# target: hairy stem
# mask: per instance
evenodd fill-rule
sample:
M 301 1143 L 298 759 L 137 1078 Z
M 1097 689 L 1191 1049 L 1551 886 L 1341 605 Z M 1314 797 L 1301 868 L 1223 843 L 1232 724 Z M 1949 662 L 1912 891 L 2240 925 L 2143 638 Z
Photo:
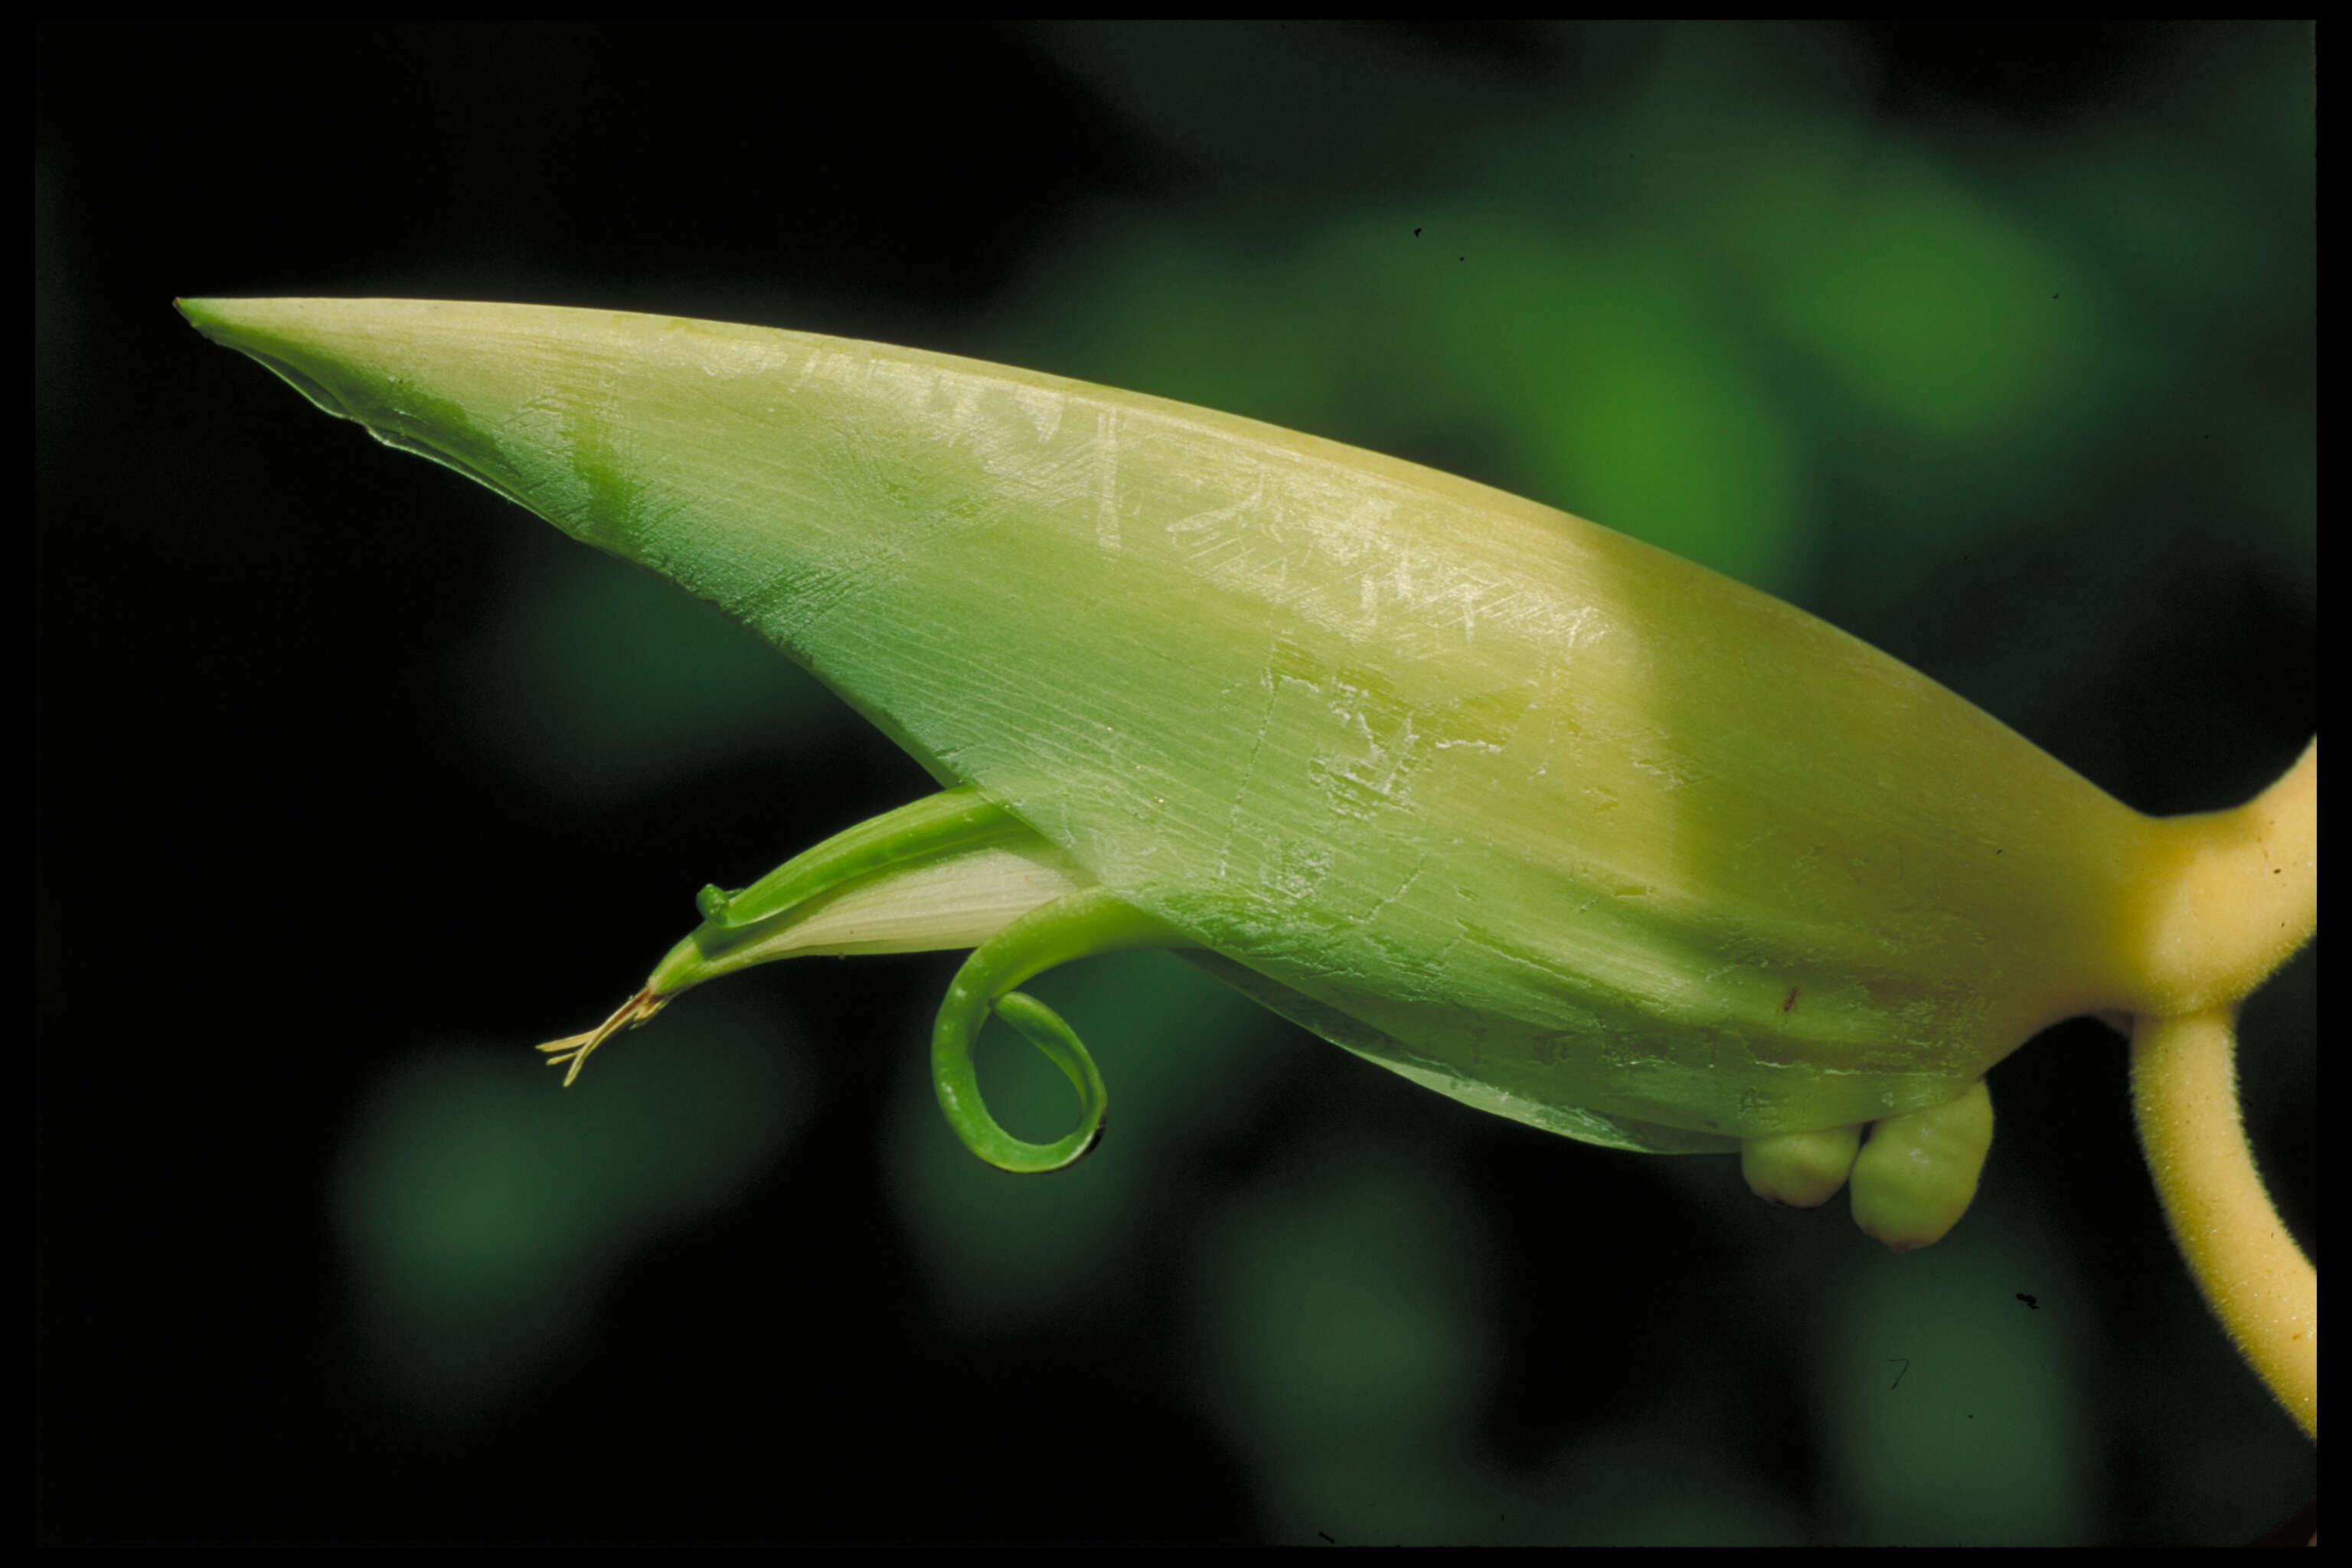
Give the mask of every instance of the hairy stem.
M 2133 1093 L 2139 1138 L 2173 1236 L 2204 1296 L 2246 1361 L 2311 1439 L 2316 1441 L 2316 1272 L 2281 1220 L 2256 1169 L 2242 1122 L 2234 1067 L 2235 1006 L 2178 1016 L 2136 1018 L 2132 1044 Z
M 2233 809 L 2165 818 L 2157 826 L 2173 843 L 2178 869 L 2144 911 L 2147 925 L 2134 938 L 2145 974 L 2129 1011 L 2154 1016 L 2189 1016 L 2243 999 L 2312 937 L 2317 922 L 2317 839 L 2316 736 L 2291 767 L 2253 800 Z

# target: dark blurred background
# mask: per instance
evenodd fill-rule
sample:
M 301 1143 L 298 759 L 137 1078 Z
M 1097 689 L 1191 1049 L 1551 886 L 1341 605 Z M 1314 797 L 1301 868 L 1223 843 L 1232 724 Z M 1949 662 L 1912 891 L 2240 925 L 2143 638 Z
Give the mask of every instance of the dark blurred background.
M 1891 1258 L 1846 1219 L 1757 1205 L 1729 1161 L 1615 1154 L 1480 1116 L 1275 1022 L 1163 954 L 1092 962 L 1041 984 L 1095 1044 L 1120 1111 L 1096 1158 L 1050 1181 L 1002 1176 L 966 1156 L 930 1104 L 924 1043 L 953 954 L 782 963 L 694 995 L 562 1093 L 529 1047 L 599 1017 L 695 920 L 690 900 L 931 786 L 912 763 L 745 632 L 439 468 L 383 451 L 179 321 L 175 294 L 382 294 L 592 305 L 787 326 L 994 359 L 1234 410 L 1453 469 L 1647 537 L 1789 597 L 1916 664 L 2144 810 L 2234 805 L 2288 763 L 2316 724 L 2313 41 L 2300 25 L 2199 26 L 1098 26 L 941 29 L 45 27 L 36 35 L 37 1531 L 47 1542 L 1054 1540 L 1576 1542 L 2222 1542 L 2248 1539 L 2314 1495 L 2315 1457 L 2211 1327 L 2168 1241 L 2130 1137 L 2121 1042 L 2088 1022 L 2053 1030 L 1993 1074 L 2001 1128 L 1976 1211 L 1937 1248 Z M 2315 1236 L 2314 963 L 2309 952 L 2249 1011 L 2243 1063 L 2253 1136 L 2292 1224 Z M 1010 1107 L 1043 1091 L 1008 1049 L 990 1080 Z

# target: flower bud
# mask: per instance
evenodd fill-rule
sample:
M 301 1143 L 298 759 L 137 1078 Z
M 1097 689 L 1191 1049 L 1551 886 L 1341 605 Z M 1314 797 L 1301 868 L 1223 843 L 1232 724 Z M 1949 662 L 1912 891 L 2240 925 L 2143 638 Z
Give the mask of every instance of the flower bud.
M 199 330 L 262 361 L 322 407 L 488 485 L 584 541 L 653 568 L 745 621 L 879 722 L 950 790 L 968 790 L 1054 863 L 1034 904 L 953 926 L 992 981 L 958 1005 L 992 1006 L 1029 953 L 1075 956 L 1094 942 L 1161 941 L 1306 1026 L 1409 1078 L 1484 1109 L 1604 1145 L 1669 1152 L 1750 1147 L 1750 1182 L 1787 1202 L 1822 1202 L 1852 1158 L 1858 1218 L 1898 1246 L 1934 1238 L 1966 1203 L 1990 1126 L 1984 1073 L 2037 1029 L 2081 1011 L 2164 1012 L 2251 982 L 2284 952 L 2223 951 L 2183 907 L 2209 881 L 2252 900 L 2282 896 L 2248 849 L 2216 874 L 2226 821 L 2144 817 L 1921 674 L 1788 605 L 1596 524 L 1451 476 L 1242 418 L 1003 366 L 809 334 L 603 311 L 401 300 L 187 300 Z M 731 904 L 717 894 L 705 933 L 724 948 Z M 965 851 L 924 841 L 900 867 Z M 668 993 L 649 987 L 625 1022 L 642 1022 Z M 1059 1034 L 1013 1004 L 1063 1056 Z

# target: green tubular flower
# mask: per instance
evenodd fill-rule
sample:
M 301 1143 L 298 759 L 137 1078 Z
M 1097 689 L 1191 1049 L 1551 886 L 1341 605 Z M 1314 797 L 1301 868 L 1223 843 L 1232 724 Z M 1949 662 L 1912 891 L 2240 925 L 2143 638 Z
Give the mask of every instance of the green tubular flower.
M 1166 945 L 1324 1037 L 1472 1105 L 1599 1144 L 1653 1152 L 1744 1151 L 1750 1184 L 1781 1202 L 1821 1204 L 1852 1175 L 1857 1218 L 1895 1247 L 1936 1240 L 1968 1205 L 1991 1133 L 1985 1071 L 2042 1026 L 2084 1011 L 2169 1018 L 2228 1005 L 2252 989 L 2315 925 L 2315 862 L 2260 808 L 2158 821 L 2125 807 L 1988 716 L 1904 666 L 1787 605 L 1582 520 L 1446 475 L 1227 415 L 939 354 L 778 331 L 598 311 L 415 300 L 185 300 L 200 331 L 261 361 L 325 409 L 494 488 L 578 538 L 651 567 L 750 624 L 879 724 L 933 773 L 944 792 L 832 839 L 740 893 L 704 890 L 703 921 L 600 1028 L 546 1047 L 574 1074 L 592 1049 L 697 983 L 787 954 L 970 947 L 934 1034 L 934 1078 L 950 1122 L 981 1156 L 1013 1169 L 1052 1169 L 1084 1153 L 1100 1128 L 1103 1082 L 1076 1036 L 1016 986 L 1045 966 L 1116 946 Z M 1050 1146 L 1010 1139 L 978 1100 L 968 1049 L 992 1010 L 1049 1054 L 1077 1089 L 1081 1126 Z

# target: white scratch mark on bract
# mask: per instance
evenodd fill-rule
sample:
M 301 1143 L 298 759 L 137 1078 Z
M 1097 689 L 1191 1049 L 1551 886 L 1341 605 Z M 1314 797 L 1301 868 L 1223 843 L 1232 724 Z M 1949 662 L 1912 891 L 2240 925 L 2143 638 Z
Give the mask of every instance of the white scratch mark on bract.
M 1097 488 L 1095 532 L 1098 547 L 1109 553 L 1118 553 L 1121 547 L 1118 513 L 1118 409 L 1113 407 L 1105 409 L 1098 419 L 1097 468 Z
M 1041 442 L 1050 440 L 1058 429 L 1067 401 L 1064 395 L 1050 389 L 1023 386 L 1015 389 L 1014 395 L 1016 405 L 1031 421 L 1036 437 Z

